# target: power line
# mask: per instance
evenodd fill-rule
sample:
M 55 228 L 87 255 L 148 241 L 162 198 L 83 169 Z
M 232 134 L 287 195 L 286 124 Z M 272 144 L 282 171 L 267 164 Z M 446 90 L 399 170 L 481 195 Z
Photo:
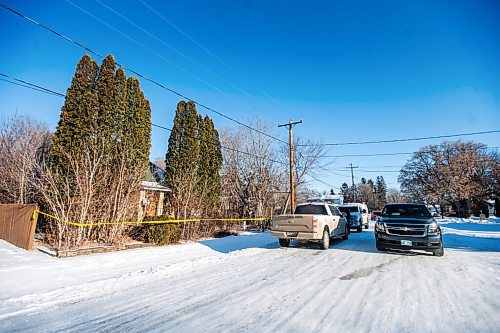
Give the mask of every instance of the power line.
M 50 92 L 46 91 L 43 90 L 35 87 L 20 83 L 16 82 L 13 82 L 6 79 L 0 78 L 0 81 L 2 81 L 16 85 L 31 89 L 36 91 L 43 92 L 49 94 L 51 94 L 57 96 L 59 95 L 55 94 L 54 94 Z
M 183 99 L 190 100 L 198 106 L 216 114 L 241 126 L 254 131 L 258 133 L 281 143 L 288 144 L 287 142 L 269 134 L 252 127 L 220 112 L 204 104 L 197 102 L 192 99 L 173 89 L 168 87 L 163 84 L 141 74 L 140 73 L 117 62 L 116 65 L 120 66 L 124 69 L 149 82 Z M 103 55 L 84 45 L 66 36 L 43 24 L 13 9 L 1 2 L 0 1 L 0 6 L 7 10 L 36 25 L 77 46 L 103 59 L 105 58 Z
M 326 158 L 333 158 L 354 157 L 365 157 L 386 156 L 407 155 L 412 155 L 416 152 L 398 152 L 396 153 L 384 153 L 364 154 L 355 154 L 335 155 L 331 155 L 323 156 Z M 478 149 L 499 149 L 500 147 L 500 146 L 493 146 L 495 147 L 491 147 L 477 148 Z
M 63 94 L 47 88 L 16 78 L 7 75 L 0 72 L 0 76 L 2 76 L 22 83 L 13 82 L 8 80 L 0 79 L 1 80 L 13 84 L 36 90 L 45 93 L 63 98 L 67 97 Z M 222 149 L 228 150 L 232 151 L 249 156 L 255 157 L 263 160 L 267 160 L 279 164 L 288 165 L 288 163 L 264 157 L 247 152 L 241 151 L 237 149 L 224 146 L 220 145 Z M 151 123 L 152 126 L 166 130 L 172 132 L 172 129 L 158 124 Z M 216 143 L 210 141 L 198 139 L 202 141 L 210 143 Z
M 99 22 L 115 32 L 123 36 L 166 62 L 176 68 L 195 79 L 202 83 L 208 87 L 222 94 L 235 101 L 240 105 L 245 106 L 244 104 L 232 96 L 208 82 L 182 67 L 177 64 L 171 60 L 167 58 L 161 54 L 148 47 L 144 44 L 125 33 L 119 29 L 96 16 L 73 2 L 69 0 L 64 0 L 68 3 L 77 9 Z M 106 8 L 143 31 L 149 34 L 155 38 L 161 41 L 161 40 L 125 17 L 108 6 L 96 0 L 99 3 Z M 166 45 L 179 54 L 183 56 L 190 61 L 200 66 L 204 69 L 208 71 L 210 70 L 206 69 L 200 64 L 196 62 L 168 44 L 162 42 Z
M 22 86 L 28 88 L 40 91 L 46 93 L 61 97 L 65 97 L 65 95 L 47 88 L 28 82 L 2 73 L 0 73 L 0 76 L 2 76 L 15 81 L 19 82 L 20 83 L 12 82 L 7 80 L 3 80 L 3 81 L 14 84 Z
M 352 157 L 366 157 L 381 156 L 385 156 L 404 155 L 411 155 L 414 153 L 412 152 L 403 153 L 405 152 L 401 153 L 384 153 L 364 154 L 353 154 L 337 155 L 333 155 L 325 156 L 323 157 L 333 158 Z
M 485 131 L 464 133 L 447 135 L 443 135 L 422 137 L 411 138 L 397 139 L 383 140 L 369 141 L 355 142 L 333 143 L 309 144 L 301 144 L 300 146 L 334 146 L 357 145 L 372 144 L 402 142 L 415 141 L 433 139 L 450 138 L 454 137 L 467 136 L 487 134 L 498 133 L 500 130 L 491 130 L 489 131 Z
M 223 60 L 211 51 L 197 40 L 167 18 L 142 0 L 137 0 L 140 2 L 147 8 L 176 30 L 186 37 L 194 43 L 204 51 L 215 59 L 238 76 L 248 83 L 256 88 L 256 89 L 270 100 L 281 108 L 284 108 L 276 102 L 274 98 L 257 85 L 249 80 L 247 79 L 235 70 Z
M 40 92 L 45 93 L 63 98 L 67 97 L 63 94 L 47 88 L 19 79 L 0 73 L 0 76 L 6 77 L 12 80 L 22 82 L 22 84 L 6 80 L 2 80 L 9 83 L 19 85 L 28 88 L 36 90 Z M 278 164 L 289 165 L 285 162 L 264 157 L 247 152 L 241 151 L 237 149 L 228 147 L 221 144 L 221 149 L 232 151 L 236 153 L 258 158 L 263 160 L 267 160 Z M 318 178 L 311 174 L 307 174 L 312 178 L 332 188 L 340 189 L 339 187 L 335 186 L 324 181 Z M 152 126 L 172 132 L 172 129 L 164 126 L 153 123 L 151 123 Z M 327 169 L 322 167 L 320 168 L 326 171 L 330 171 Z M 203 140 L 201 141 L 207 142 L 207 140 Z M 213 141 L 208 143 L 214 143 Z
M 331 184 L 328 183 L 320 179 L 319 179 L 311 174 L 307 175 L 319 182 L 331 187 L 331 188 L 335 188 L 340 190 L 340 188 Z
M 359 169 L 361 170 L 357 170 L 360 172 L 375 173 L 398 173 L 401 171 L 399 170 L 365 170 Z
M 27 81 L 1 73 L 0 76 L 10 80 L 0 78 L 1 81 L 31 89 L 44 93 L 60 97 L 65 98 L 65 94 L 53 90 Z M 232 148 L 222 146 L 223 149 L 230 150 L 243 154 L 274 162 L 279 164 L 288 165 L 288 163 L 282 161 L 271 159 Z M 373 154 L 357 154 L 343 155 L 323 156 L 326 157 L 337 157 L 344 156 L 348 157 L 371 156 L 377 156 L 409 154 L 414 154 L 409 152 L 407 153 Z M 388 172 L 401 172 L 396 170 L 373 170 L 357 169 L 361 172 L 379 172 L 383 173 Z M 325 167 L 318 166 L 319 169 L 326 171 L 332 174 L 344 177 L 348 177 L 349 176 L 337 173 Z M 495 146 L 493 147 L 481 147 L 472 149 L 472 150 L 481 149 L 479 150 L 494 149 L 499 149 L 500 146 Z M 172 131 L 172 129 L 152 123 L 152 126 L 170 131 Z M 376 166 L 377 168 L 394 167 L 401 167 L 403 166 L 389 165 L 383 165 L 381 166 Z M 342 169 L 336 169 L 336 171 L 343 172 L 350 172 Z M 14 82 L 8 80 L 18 81 Z
M 233 151 L 237 153 L 249 156 L 258 158 L 264 160 L 270 161 L 276 163 L 285 165 L 289 165 L 287 163 L 280 161 L 257 155 L 247 152 L 241 151 L 237 149 L 228 147 L 221 144 L 221 148 L 227 150 Z M 167 127 L 151 123 L 152 126 L 172 132 L 172 129 Z M 216 143 L 206 140 L 202 140 L 202 139 L 191 136 L 189 137 L 194 138 L 204 142 L 207 142 L 212 144 Z
M 166 42 L 162 39 L 131 20 L 105 3 L 99 0 L 94 0 L 99 4 L 107 9 L 127 22 L 170 49 L 182 57 L 214 76 L 228 84 L 235 89 L 251 98 L 256 99 L 255 97 L 250 94 L 246 91 L 235 85 L 228 80 L 222 76 L 206 67 L 202 64 L 187 55 L 178 49 Z M 222 93 L 238 102 L 239 101 L 223 91 L 194 75 L 183 69 L 179 66 L 176 66 L 185 72 L 186 72 L 207 85 L 221 93 Z M 108 24 L 72 2 L 69 0 L 64 0 L 71 4 L 85 13 L 100 21 L 100 22 L 109 26 Z M 153 52 L 150 48 L 145 48 L 152 52 Z M 153 53 L 159 56 L 161 56 L 155 52 Z M 167 60 L 162 55 L 161 58 Z M 142 44 L 139 44 L 143 47 L 146 47 Z M 169 59 L 168 63 L 172 63 Z M 117 32 L 122 33 L 121 30 Z M 114 29 L 115 31 L 118 29 Z

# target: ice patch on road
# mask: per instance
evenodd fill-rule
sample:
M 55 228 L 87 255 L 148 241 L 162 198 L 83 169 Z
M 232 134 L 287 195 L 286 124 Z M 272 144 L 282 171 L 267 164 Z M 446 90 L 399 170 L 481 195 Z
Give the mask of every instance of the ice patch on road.
M 350 280 L 362 278 L 370 276 L 372 274 L 376 271 L 378 271 L 387 266 L 402 258 L 403 257 L 397 257 L 388 261 L 375 266 L 359 269 L 353 272 L 339 277 L 338 279 L 343 280 Z

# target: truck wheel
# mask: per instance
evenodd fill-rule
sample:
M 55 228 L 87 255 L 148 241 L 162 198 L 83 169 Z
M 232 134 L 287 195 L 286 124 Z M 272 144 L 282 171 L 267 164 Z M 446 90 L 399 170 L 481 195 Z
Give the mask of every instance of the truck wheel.
M 344 235 L 342 236 L 342 240 L 347 240 L 349 237 L 349 229 L 346 225 Z
M 363 226 L 365 227 L 363 228 L 368 229 L 369 228 L 369 224 L 367 224 Z
M 376 246 L 377 250 L 381 251 L 385 251 L 386 250 L 385 247 L 379 245 L 377 241 L 376 244 Z
M 320 245 L 321 249 L 326 250 L 329 248 L 330 238 L 330 236 L 327 228 L 325 228 L 323 234 L 322 240 L 320 241 Z
M 290 240 L 288 239 L 279 238 L 279 243 L 281 247 L 288 247 L 290 243 Z
M 440 257 L 444 255 L 444 249 L 442 243 L 441 246 L 439 249 L 433 251 L 433 255 L 436 256 Z

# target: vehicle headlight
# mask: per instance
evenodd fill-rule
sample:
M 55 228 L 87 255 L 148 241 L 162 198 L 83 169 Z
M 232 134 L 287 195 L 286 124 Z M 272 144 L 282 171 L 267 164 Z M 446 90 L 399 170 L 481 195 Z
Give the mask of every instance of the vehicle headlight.
M 385 228 L 384 223 L 380 222 L 377 221 L 375 225 L 375 227 L 376 231 L 383 232 L 385 232 Z
M 431 235 L 435 235 L 439 234 L 439 227 L 437 223 L 436 222 L 432 222 L 432 223 L 428 225 L 428 234 Z

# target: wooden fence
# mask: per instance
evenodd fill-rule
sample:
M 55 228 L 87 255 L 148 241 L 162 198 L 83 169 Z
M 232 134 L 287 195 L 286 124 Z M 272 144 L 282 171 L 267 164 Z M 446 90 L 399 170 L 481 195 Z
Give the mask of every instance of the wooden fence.
M 33 219 L 33 213 L 37 208 L 37 206 L 33 204 L 24 205 L 20 204 L 0 204 L 0 238 L 5 240 L 10 243 L 27 250 L 32 250 L 37 220 L 36 215 Z

